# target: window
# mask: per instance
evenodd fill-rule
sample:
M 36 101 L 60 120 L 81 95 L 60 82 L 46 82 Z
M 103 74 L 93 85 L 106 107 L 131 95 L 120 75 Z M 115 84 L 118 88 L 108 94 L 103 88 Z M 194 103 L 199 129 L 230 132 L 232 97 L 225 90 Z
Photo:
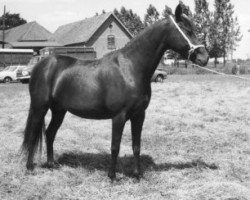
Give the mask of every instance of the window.
M 12 72 L 16 70 L 17 68 L 17 66 L 10 66 L 10 69 L 9 67 L 8 71 L 12 71 Z
M 116 49 L 115 40 L 115 36 L 113 35 L 108 35 L 107 42 L 108 49 Z

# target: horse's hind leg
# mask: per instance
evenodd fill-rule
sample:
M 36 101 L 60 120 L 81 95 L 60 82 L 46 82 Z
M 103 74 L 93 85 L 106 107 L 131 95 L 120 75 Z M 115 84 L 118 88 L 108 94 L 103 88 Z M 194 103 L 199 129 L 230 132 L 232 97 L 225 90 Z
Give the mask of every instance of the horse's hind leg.
M 52 118 L 48 127 L 45 133 L 46 135 L 47 154 L 47 162 L 46 166 L 49 168 L 53 168 L 56 167 L 54 162 L 53 147 L 53 143 L 57 132 L 63 121 L 64 117 L 66 113 L 66 111 L 65 110 L 51 109 L 52 113 Z
M 141 176 L 140 167 L 140 154 L 141 138 L 141 134 L 144 121 L 145 117 L 145 111 L 144 111 L 141 113 L 136 115 L 132 118 L 131 119 L 132 144 L 132 146 L 134 157 L 134 174 L 139 180 L 140 174 Z

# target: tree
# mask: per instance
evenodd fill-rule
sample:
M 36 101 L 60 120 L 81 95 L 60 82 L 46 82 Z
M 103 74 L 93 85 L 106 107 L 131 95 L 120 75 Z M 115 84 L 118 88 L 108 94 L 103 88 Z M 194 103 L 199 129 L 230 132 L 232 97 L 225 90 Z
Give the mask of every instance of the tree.
M 233 18 L 231 27 L 230 32 L 230 37 L 231 39 L 229 41 L 228 50 L 231 55 L 231 59 L 233 59 L 233 53 L 236 49 L 237 45 L 238 47 L 238 42 L 240 42 L 242 38 L 243 37 L 241 33 L 239 24 L 238 22 L 238 18 L 236 17 L 234 18 Z
M 4 15 L 4 16 L 0 17 L 0 24 L 1 24 L 0 28 L 2 31 L 4 27 L 2 26 L 3 22 L 3 17 L 5 18 L 5 30 L 16 27 L 17 26 L 27 23 L 27 21 L 19 16 L 21 15 L 16 13 L 12 14 L 8 12 Z
M 214 65 L 216 68 L 217 62 L 217 58 L 221 57 L 223 55 L 221 46 L 220 45 L 220 39 L 218 37 L 218 28 L 217 30 L 218 24 L 215 23 L 214 17 L 213 17 L 211 26 L 209 30 L 209 55 L 210 57 L 215 59 L 214 61 Z
M 232 4 L 231 5 L 230 0 L 215 0 L 215 9 L 213 26 L 217 29 L 214 31 L 214 35 L 216 42 L 214 41 L 215 46 L 213 47 L 217 48 L 217 52 L 218 52 L 223 56 L 224 60 L 224 65 L 225 67 L 226 60 L 226 56 L 227 56 L 230 49 L 232 50 L 236 45 L 239 40 L 241 39 L 240 28 L 236 20 L 237 19 L 233 17 L 234 12 L 234 8 Z
M 196 33 L 198 38 L 204 45 L 208 50 L 210 49 L 209 38 L 209 34 L 211 26 L 212 20 L 211 22 L 212 14 L 209 10 L 209 5 L 207 1 L 208 0 L 195 0 L 195 13 L 193 17 L 195 26 L 196 28 Z
M 145 27 L 149 26 L 156 22 L 158 19 L 159 21 L 159 13 L 155 7 L 151 4 L 150 4 L 146 12 L 144 19 L 144 23 Z
M 143 30 L 144 26 L 139 16 L 132 11 L 131 9 L 127 10 L 125 7 L 121 7 L 120 12 L 116 9 L 114 9 L 114 14 L 124 25 L 134 36 L 136 35 Z

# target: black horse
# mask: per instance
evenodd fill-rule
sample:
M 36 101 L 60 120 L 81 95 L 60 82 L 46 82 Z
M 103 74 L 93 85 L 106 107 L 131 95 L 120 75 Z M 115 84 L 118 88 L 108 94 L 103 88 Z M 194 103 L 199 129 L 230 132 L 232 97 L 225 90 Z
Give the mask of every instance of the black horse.
M 83 118 L 94 119 L 112 119 L 111 165 L 108 176 L 112 179 L 115 179 L 116 163 L 119 152 L 121 139 L 124 126 L 127 120 L 131 120 L 132 138 L 132 148 L 134 156 L 134 175 L 139 178 L 140 172 L 140 149 L 141 133 L 145 115 L 145 111 L 149 104 L 151 96 L 151 78 L 162 56 L 167 49 L 171 49 L 179 53 L 186 58 L 201 66 L 205 66 L 208 61 L 208 54 L 204 47 L 199 45 L 195 36 L 192 22 L 188 18 L 182 11 L 182 7 L 178 5 L 175 12 L 175 20 L 170 16 L 166 19 L 160 21 L 146 29 L 123 48 L 111 53 L 96 61 L 84 61 L 71 57 L 59 55 L 46 57 L 35 66 L 32 72 L 29 87 L 30 95 L 31 99 L 30 108 L 24 135 L 23 148 L 28 155 L 26 167 L 31 170 L 34 169 L 33 158 L 42 136 L 44 120 L 46 114 L 49 108 L 52 113 L 52 118 L 48 127 L 45 132 L 47 149 L 47 167 L 54 167 L 53 148 L 53 143 L 58 129 L 62 123 L 65 115 L 67 111 Z

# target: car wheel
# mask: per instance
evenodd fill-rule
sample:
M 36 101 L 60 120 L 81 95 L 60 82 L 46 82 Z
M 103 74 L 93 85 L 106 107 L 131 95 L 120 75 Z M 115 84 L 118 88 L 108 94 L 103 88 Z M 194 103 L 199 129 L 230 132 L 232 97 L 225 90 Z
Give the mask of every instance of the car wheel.
M 9 83 L 13 80 L 9 77 L 5 77 L 4 79 L 4 83 Z
M 163 77 L 160 75 L 158 75 L 155 80 L 157 82 L 158 82 L 162 83 L 163 81 Z

